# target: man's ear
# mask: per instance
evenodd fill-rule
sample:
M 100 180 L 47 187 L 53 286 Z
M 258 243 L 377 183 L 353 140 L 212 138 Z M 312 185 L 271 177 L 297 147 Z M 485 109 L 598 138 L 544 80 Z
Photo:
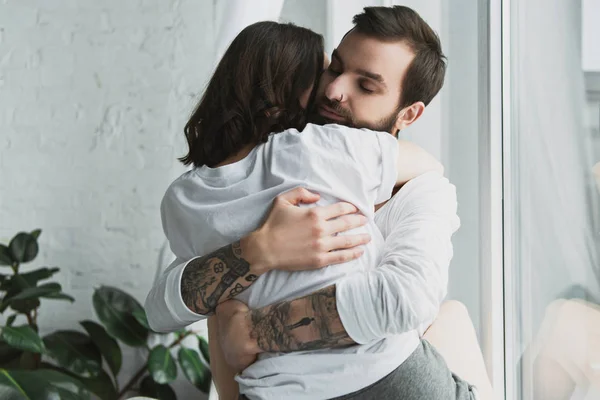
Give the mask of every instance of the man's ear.
M 425 107 L 424 102 L 416 102 L 411 105 L 400 110 L 397 117 L 394 127 L 396 131 L 400 131 L 406 128 L 412 124 L 421 117 L 424 111 Z

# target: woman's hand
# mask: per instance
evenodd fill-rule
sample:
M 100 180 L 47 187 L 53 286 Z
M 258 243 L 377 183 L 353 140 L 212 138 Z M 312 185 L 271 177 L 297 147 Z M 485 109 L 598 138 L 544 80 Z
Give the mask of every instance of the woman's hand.
M 367 217 L 357 213 L 357 208 L 351 204 L 342 202 L 323 207 L 298 207 L 299 203 L 310 204 L 319 200 L 319 195 L 302 188 L 296 188 L 277 197 L 266 220 L 260 228 L 241 240 L 244 258 L 254 265 L 260 265 L 265 272 L 271 269 L 298 271 L 322 268 L 328 265 L 346 262 L 360 257 L 364 251 L 360 246 L 370 242 L 370 235 L 366 234 L 336 236 L 336 234 L 367 224 Z

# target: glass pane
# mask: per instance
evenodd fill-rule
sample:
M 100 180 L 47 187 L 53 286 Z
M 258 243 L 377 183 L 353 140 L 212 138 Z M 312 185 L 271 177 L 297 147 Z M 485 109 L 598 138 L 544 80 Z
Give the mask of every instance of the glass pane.
M 443 25 L 442 40 L 448 60 L 448 67 L 445 84 L 442 90 L 441 121 L 441 140 L 442 158 L 448 178 L 457 187 L 458 213 L 461 220 L 461 227 L 453 237 L 454 255 L 450 268 L 449 279 L 449 298 L 459 300 L 466 305 L 476 330 L 480 338 L 484 329 L 481 319 L 482 311 L 481 307 L 480 284 L 481 277 L 480 260 L 481 234 L 479 212 L 480 199 L 479 184 L 480 175 L 478 166 L 487 160 L 480 160 L 479 147 L 479 117 L 477 112 L 481 96 L 488 96 L 479 86 L 482 81 L 479 59 L 480 52 L 486 53 L 487 44 L 479 36 L 478 21 L 485 16 L 485 9 L 480 7 L 480 3 L 470 0 L 442 1 L 444 9 L 440 19 Z
M 506 311 L 516 330 L 508 333 L 507 350 L 514 365 L 507 365 L 508 392 L 507 399 L 600 399 L 600 297 L 598 253 L 599 248 L 598 195 L 592 167 L 600 158 L 598 128 L 598 100 L 594 98 L 582 61 L 588 57 L 582 51 L 598 51 L 598 32 L 593 36 L 594 46 L 582 46 L 591 38 L 584 28 L 592 16 L 596 29 L 600 24 L 600 5 L 597 0 L 585 1 L 572 0 L 548 3 L 542 0 L 510 1 L 510 55 L 511 99 L 510 149 L 508 160 L 510 173 L 504 179 L 509 196 L 506 200 L 506 223 L 507 266 L 511 279 L 507 284 L 513 297 L 508 301 L 515 306 Z M 586 62 L 586 68 L 595 67 Z

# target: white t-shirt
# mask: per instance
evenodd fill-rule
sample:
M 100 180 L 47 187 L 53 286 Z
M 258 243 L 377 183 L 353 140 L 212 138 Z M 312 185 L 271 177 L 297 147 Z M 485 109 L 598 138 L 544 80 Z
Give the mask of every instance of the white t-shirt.
M 356 391 L 381 379 L 403 362 L 418 344 L 417 326 L 433 318 L 446 289 L 447 265 L 452 252 L 449 240 L 453 230 L 448 215 L 443 216 L 446 222 L 435 234 L 448 239 L 440 256 L 425 266 L 434 268 L 431 272 L 415 271 L 412 263 L 407 267 L 406 259 L 419 255 L 419 249 L 412 249 L 409 255 L 393 255 L 382 260 L 383 237 L 374 222 L 373 205 L 389 199 L 396 177 L 397 144 L 395 138 L 388 134 L 333 125 L 319 126 L 309 124 L 302 133 L 292 130 L 271 136 L 267 143 L 257 147 L 244 159 L 236 163 L 213 169 L 204 167 L 187 172 L 174 182 L 167 191 L 162 206 L 163 227 L 177 259 L 156 284 L 148 296 L 146 308 L 151 326 L 159 331 L 174 330 L 206 317 L 189 310 L 181 300 L 180 279 L 187 262 L 197 256 L 209 253 L 240 238 L 259 226 L 277 195 L 299 186 L 319 192 L 322 196 L 317 205 L 326 205 L 341 200 L 353 203 L 369 218 L 369 224 L 352 232 L 369 232 L 373 239 L 359 260 L 314 271 L 295 272 L 271 271 L 261 277 L 237 298 L 254 308 L 306 295 L 337 282 L 339 314 L 347 331 L 354 340 L 362 344 L 345 348 L 282 354 L 264 354 L 238 378 L 241 392 L 253 399 L 307 398 L 329 398 Z M 410 288 L 415 277 L 424 282 L 431 276 L 435 276 L 435 287 L 426 291 L 427 313 L 416 315 L 421 309 L 402 297 L 412 294 L 410 290 L 400 292 L 393 286 L 404 273 L 407 281 L 404 285 Z M 362 315 L 366 321 L 381 318 L 393 327 L 395 335 L 389 335 L 386 326 L 365 330 L 355 309 L 376 310 L 373 316 Z M 406 316 L 400 315 L 387 304 L 382 308 L 375 304 L 363 304 L 380 298 L 396 299 L 400 311 L 406 309 Z M 440 175 L 428 174 L 431 182 L 445 181 L 446 189 L 451 188 L 444 198 L 429 190 L 439 202 L 446 202 L 454 188 Z M 394 275 L 389 286 L 380 286 L 381 280 Z M 449 203 L 455 218 L 456 208 L 455 196 Z M 410 193 L 411 181 L 401 192 Z M 363 290 L 367 294 L 363 298 L 354 290 Z M 382 269 L 372 278 L 373 269 Z M 415 292 L 419 301 L 423 295 Z M 427 251 L 439 252 L 426 246 Z M 388 289 L 395 293 L 381 293 Z

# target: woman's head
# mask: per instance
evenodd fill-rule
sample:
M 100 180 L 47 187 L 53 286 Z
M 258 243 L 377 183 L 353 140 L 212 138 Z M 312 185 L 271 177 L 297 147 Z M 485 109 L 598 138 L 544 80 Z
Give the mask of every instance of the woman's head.
M 213 167 L 248 146 L 266 142 L 270 133 L 292 128 L 302 129 L 306 122 L 306 98 L 308 92 L 309 102 L 314 96 L 313 86 L 323 68 L 324 53 L 323 38 L 311 30 L 293 25 L 273 22 L 259 22 L 245 28 L 232 42 L 217 67 L 199 104 L 184 129 L 190 152 L 179 160 L 187 165 L 192 164 L 196 166 L 207 165 Z

